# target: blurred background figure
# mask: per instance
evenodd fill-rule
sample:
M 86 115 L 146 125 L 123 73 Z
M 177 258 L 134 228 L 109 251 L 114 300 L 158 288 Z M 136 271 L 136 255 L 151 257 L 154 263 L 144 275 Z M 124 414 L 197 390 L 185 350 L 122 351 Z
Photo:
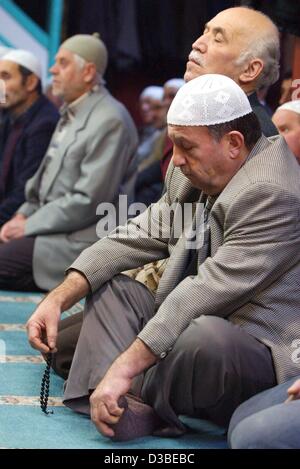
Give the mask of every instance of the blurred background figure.
M 164 95 L 163 97 L 164 103 L 167 109 L 168 110 L 177 92 L 185 83 L 185 81 L 181 78 L 175 78 L 168 80 L 164 85 Z
M 293 100 L 295 101 L 290 101 L 278 107 L 274 114 L 272 119 L 279 131 L 285 139 L 289 147 L 296 157 L 300 165 L 300 100 Z
M 139 99 L 139 110 L 142 122 L 142 126 L 139 130 L 139 145 L 137 151 L 137 163 L 139 164 L 151 154 L 154 145 L 157 138 L 161 132 L 160 130 L 163 125 L 164 116 L 163 113 L 163 97 L 164 91 L 162 86 L 148 86 L 141 92 Z
M 9 220 L 24 201 L 25 197 L 24 191 L 27 180 L 33 176 L 40 164 L 48 146 L 59 117 L 57 110 L 42 93 L 41 80 L 41 66 L 39 60 L 30 51 L 16 49 L 11 50 L 0 59 L 0 78 L 5 86 L 5 102 L 1 104 L 4 114 L 2 118 L 2 125 L 0 131 L 0 227 Z
M 0 47 L 0 59 L 11 50 L 12 50 L 12 48 L 1 46 Z M 5 113 L 4 109 L 0 107 L 0 134 L 1 132 L 1 127 L 2 127 L 5 114 Z M 1 87 L 0 92 L 0 104 L 2 103 L 4 91 Z M 0 85 L 3 86 L 3 84 Z
M 269 106 L 266 100 L 270 86 L 261 86 L 257 91 L 257 97 L 259 102 L 264 108 L 269 116 L 272 117 L 273 112 L 271 108 Z
M 292 71 L 288 70 L 283 76 L 282 78 L 280 95 L 279 102 L 278 104 L 281 105 L 291 100 L 292 86 Z
M 167 81 L 163 87 L 163 95 L 161 111 L 157 111 L 157 117 L 156 124 L 160 123 L 163 126 L 160 135 L 157 137 L 151 153 L 148 158 L 142 161 L 138 169 L 139 171 L 136 184 L 136 193 L 135 200 L 148 206 L 156 201 L 161 197 L 163 189 L 165 177 L 169 163 L 172 157 L 173 145 L 168 136 L 166 124 L 166 118 L 168 110 L 179 88 L 184 85 L 185 81 L 180 78 L 174 78 Z

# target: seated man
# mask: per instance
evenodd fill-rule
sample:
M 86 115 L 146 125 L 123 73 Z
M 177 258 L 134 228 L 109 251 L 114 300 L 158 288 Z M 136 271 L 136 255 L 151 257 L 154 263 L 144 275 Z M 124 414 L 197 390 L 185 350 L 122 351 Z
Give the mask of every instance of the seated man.
M 184 78 L 187 82 L 199 76 L 212 73 L 218 73 L 229 76 L 239 85 L 247 95 L 253 111 L 260 123 L 264 135 L 271 136 L 278 133 L 268 114 L 258 101 L 256 91 L 263 83 L 270 85 L 278 79 L 279 73 L 279 35 L 276 27 L 269 18 L 259 12 L 246 8 L 237 7 L 228 9 L 221 12 L 206 24 L 203 34 L 194 42 L 187 64 Z M 59 334 L 59 352 L 56 356 L 54 366 L 57 373 L 66 378 L 70 368 L 81 325 L 77 317 L 71 317 L 61 322 L 60 329 L 64 329 Z M 166 149 L 166 153 L 170 153 L 170 147 Z
M 286 141 L 290 149 L 294 153 L 300 165 L 300 100 L 294 100 L 286 103 L 278 107 L 272 118 L 273 122 L 276 126 Z
M 287 382 L 265 391 L 253 397 L 238 407 L 231 420 L 228 436 L 230 446 L 234 449 L 300 449 L 300 441 L 299 437 L 300 429 L 300 379 L 296 380 L 292 379 Z
M 51 102 L 41 92 L 41 67 L 37 58 L 30 52 L 23 50 L 12 50 L 0 58 L 0 78 L 5 87 L 5 101 L 0 107 L 6 114 L 1 124 L 0 137 L 0 227 L 12 217 L 25 199 L 24 191 L 27 180 L 31 178 L 37 170 L 46 151 L 58 120 L 59 114 Z
M 188 81 L 198 76 L 209 73 L 220 73 L 230 77 L 242 88 L 247 95 L 252 108 L 259 121 L 264 135 L 268 137 L 278 133 L 265 108 L 259 101 L 257 91 L 263 86 L 270 86 L 279 79 L 279 64 L 280 52 L 279 33 L 275 24 L 265 15 L 258 11 L 243 7 L 234 7 L 220 12 L 206 24 L 202 35 L 193 43 L 187 64 L 184 79 Z
M 137 143 L 137 133 L 132 120 L 123 105 L 114 99 L 104 87 L 102 78 L 107 64 L 107 52 L 104 44 L 99 38 L 88 35 L 77 35 L 64 42 L 57 53 L 55 65 L 51 69 L 53 80 L 53 91 L 64 99 L 65 105 L 61 112 L 61 117 L 47 151 L 39 169 L 26 186 L 26 202 L 17 210 L 17 214 L 1 228 L 0 239 L 4 243 L 0 245 L 0 288 L 19 290 L 51 289 L 63 279 L 65 269 L 79 254 L 82 250 L 97 240 L 96 225 L 98 220 L 97 207 L 100 202 L 104 201 L 116 204 L 120 192 L 132 197 L 135 177 L 134 155 Z
M 174 145 L 174 151 L 166 179 L 166 193 L 157 203 L 83 252 L 70 268 L 64 282 L 47 296 L 27 323 L 30 344 L 45 354 L 55 350 L 60 313 L 88 294 L 82 327 L 65 390 L 64 403 L 76 411 L 89 414 L 103 435 L 126 439 L 151 433 L 159 425 L 160 435 L 178 435 L 186 430 L 177 415 L 184 414 L 209 419 L 221 425 L 227 425 L 235 408 L 249 397 L 297 374 L 300 368 L 290 360 L 290 345 L 294 336 L 300 334 L 299 292 L 294 289 L 300 273 L 299 188 L 300 167 L 280 136 L 270 143 L 262 134 L 259 123 L 244 92 L 233 80 L 225 76 L 208 74 L 190 81 L 179 90 L 168 112 L 169 135 Z M 124 270 L 170 256 L 155 296 L 141 283 L 120 274 Z M 140 402 L 130 397 L 129 391 L 144 401 Z
M 139 99 L 139 108 L 142 125 L 139 131 L 139 144 L 137 150 L 137 162 L 139 166 L 151 153 L 156 141 L 160 134 L 160 119 L 158 119 L 163 97 L 163 88 L 160 86 L 148 86 L 141 92 Z

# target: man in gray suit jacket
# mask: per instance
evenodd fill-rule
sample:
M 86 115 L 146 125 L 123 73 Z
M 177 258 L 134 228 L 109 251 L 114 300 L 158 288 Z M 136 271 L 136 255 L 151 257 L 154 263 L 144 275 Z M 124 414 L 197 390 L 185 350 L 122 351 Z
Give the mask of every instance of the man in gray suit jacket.
M 76 411 L 90 414 L 101 434 L 120 439 L 127 439 L 159 431 L 159 435 L 178 435 L 186 430 L 177 415 L 185 414 L 209 419 L 226 426 L 235 408 L 248 397 L 300 373 L 298 364 L 293 360 L 294 342 L 300 335 L 299 287 L 300 261 L 300 203 L 299 166 L 281 136 L 271 142 L 262 135 L 260 125 L 240 87 L 228 77 L 208 74 L 197 78 L 184 85 L 175 97 L 168 114 L 169 133 L 174 145 L 174 154 L 167 176 L 167 192 L 158 203 L 83 252 L 70 268 L 66 280 L 40 305 L 27 324 L 29 340 L 32 346 L 45 353 L 55 350 L 60 313 L 88 294 L 83 324 L 65 390 L 64 403 Z M 155 298 L 144 285 L 119 273 L 125 270 L 168 257 L 169 261 L 161 279 Z M 129 392 L 143 398 L 138 402 Z M 187 214 L 193 214 L 193 219 L 185 220 Z
M 17 214 L 3 226 L 0 235 L 1 241 L 5 244 L 0 244 L 0 288 L 18 290 L 51 289 L 63 280 L 65 268 L 87 247 L 97 240 L 96 225 L 99 220 L 97 213 L 98 204 L 104 201 L 117 205 L 119 193 L 133 197 L 135 174 L 135 164 L 133 156 L 137 145 L 137 133 L 132 120 L 124 106 L 113 98 L 104 86 L 102 77 L 107 66 L 107 53 L 105 45 L 98 37 L 87 35 L 77 35 L 65 41 L 61 46 L 56 57 L 56 64 L 50 69 L 53 76 L 53 92 L 63 98 L 65 104 L 61 110 L 61 117 L 42 163 L 34 176 L 28 182 L 26 188 L 26 202 L 17 210 Z

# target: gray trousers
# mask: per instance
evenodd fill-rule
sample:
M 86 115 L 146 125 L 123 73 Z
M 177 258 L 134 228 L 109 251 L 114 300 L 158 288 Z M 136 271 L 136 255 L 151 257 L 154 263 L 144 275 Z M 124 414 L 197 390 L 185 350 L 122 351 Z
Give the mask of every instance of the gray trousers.
M 227 426 L 232 414 L 239 404 L 255 394 L 276 384 L 276 380 L 270 350 L 263 344 L 229 321 L 216 316 L 201 316 L 193 321 L 180 336 L 167 356 L 136 379 L 133 386 L 133 391 L 141 396 L 146 403 L 152 406 L 161 418 L 166 422 L 167 434 L 181 434 L 186 430 L 177 415 L 185 415 L 208 419 L 220 425 Z M 151 292 L 143 285 L 123 275 L 118 275 L 87 299 L 82 326 L 80 316 L 67 319 L 69 326 L 61 325 L 58 341 L 58 352 L 54 368 L 58 368 L 64 361 L 65 350 L 70 356 L 71 338 L 73 334 L 73 344 L 77 343 L 68 379 L 65 386 L 64 403 L 76 411 L 89 414 L 89 396 L 116 357 L 126 349 L 135 339 L 137 335 L 154 314 L 154 298 Z M 80 331 L 78 341 L 74 335 Z

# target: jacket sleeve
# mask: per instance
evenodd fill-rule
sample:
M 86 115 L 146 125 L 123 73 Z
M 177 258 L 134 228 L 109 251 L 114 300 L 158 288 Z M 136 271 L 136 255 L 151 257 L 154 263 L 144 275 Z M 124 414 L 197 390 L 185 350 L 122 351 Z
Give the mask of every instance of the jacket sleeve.
M 172 347 L 179 336 L 189 325 L 192 320 L 202 315 L 211 315 L 227 317 L 251 300 L 253 296 L 262 291 L 274 282 L 285 272 L 292 268 L 300 260 L 300 234 L 299 225 L 300 221 L 299 200 L 293 195 L 270 183 L 257 183 L 252 185 L 233 201 L 227 211 L 224 226 L 224 242 L 213 257 L 208 257 L 198 270 L 198 275 L 187 277 L 172 291 L 161 305 L 156 314 L 147 324 L 139 336 L 157 356 L 167 351 Z
M 86 148 L 86 152 L 80 163 L 80 174 L 72 190 L 67 192 L 62 196 L 42 206 L 27 219 L 25 231 L 25 235 L 38 235 L 58 233 L 71 233 L 97 222 L 96 208 L 101 201 L 113 202 L 118 192 L 125 166 L 129 161 L 125 158 L 128 153 L 128 149 L 133 147 L 129 134 L 124 131 L 123 123 L 113 118 L 103 129 L 99 128 L 89 137 Z
M 75 269 L 84 274 L 90 284 L 92 291 L 95 291 L 108 280 L 121 272 L 137 267 L 142 266 L 150 262 L 163 259 L 169 257 L 168 243 L 170 236 L 170 224 L 162 224 L 161 220 L 165 218 L 164 212 L 169 211 L 170 205 L 170 201 L 167 192 L 158 202 L 152 205 L 140 215 L 128 221 L 124 226 L 120 226 L 105 238 L 100 240 L 90 247 L 83 251 L 70 268 Z

